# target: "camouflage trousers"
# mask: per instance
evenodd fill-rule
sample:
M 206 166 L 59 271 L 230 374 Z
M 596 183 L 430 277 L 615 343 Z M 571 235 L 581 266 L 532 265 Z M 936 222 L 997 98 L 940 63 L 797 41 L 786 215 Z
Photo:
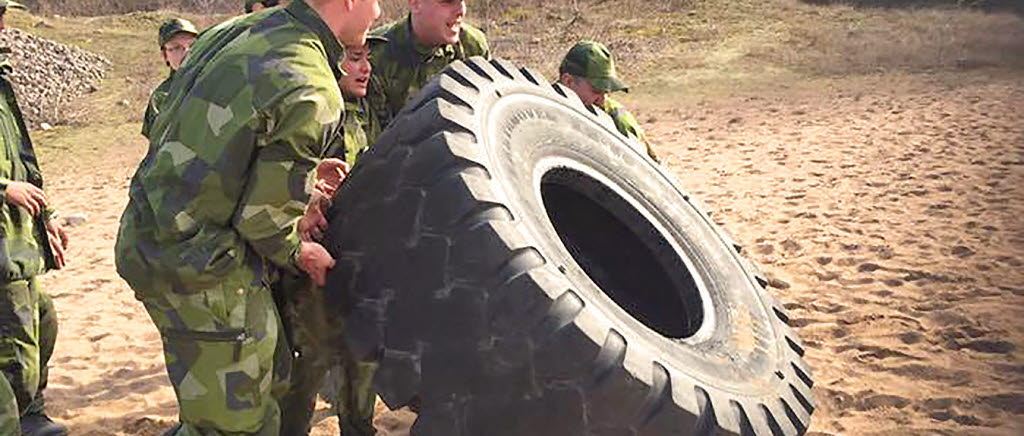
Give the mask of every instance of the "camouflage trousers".
M 376 432 L 373 426 L 374 409 L 376 396 L 372 386 L 373 377 L 378 366 L 376 362 L 366 362 L 350 358 L 348 353 L 342 353 L 342 362 L 332 367 L 323 389 L 324 396 L 330 401 L 339 420 L 339 427 L 343 436 L 373 436 Z
M 286 397 L 282 421 L 282 434 L 297 435 L 308 433 L 318 391 L 331 403 L 338 417 L 342 436 L 373 436 L 375 431 L 372 425 L 374 403 L 376 396 L 372 388 L 372 379 L 377 366 L 376 362 L 362 362 L 342 347 L 342 314 L 330 314 L 325 311 L 327 307 L 322 289 L 316 288 L 307 277 L 285 276 L 274 285 L 275 295 L 294 354 L 291 388 Z
M 339 329 L 328 320 L 322 293 L 305 277 L 285 275 L 268 289 L 262 286 L 255 289 L 228 284 L 188 294 L 166 293 L 155 295 L 136 292 L 161 333 L 168 372 L 178 398 L 181 420 L 176 436 L 253 434 L 270 436 L 307 434 L 310 428 L 317 393 L 337 355 L 328 344 L 337 343 Z M 374 434 L 368 420 L 372 419 L 373 397 L 369 382 L 373 373 L 370 369 L 369 376 L 348 384 L 362 387 L 364 392 L 360 414 L 370 419 L 350 418 L 341 422 L 366 422 L 370 432 L 349 430 L 344 435 Z
M 13 391 L 6 377 L 0 376 L 0 435 L 16 435 L 20 433 L 20 427 L 18 405 Z
M 290 367 L 290 355 L 282 333 L 281 321 L 270 290 L 266 286 L 226 281 L 220 285 L 186 294 L 168 292 L 147 294 L 136 292 L 161 334 L 168 374 L 178 399 L 181 424 L 174 435 L 181 436 L 259 435 L 274 436 L 281 434 L 281 399 L 287 390 Z
M 43 394 L 47 381 L 47 366 L 54 349 L 58 329 L 56 315 L 52 301 L 34 279 L 0 283 L 0 366 L 14 396 L 20 415 L 42 413 L 44 408 L 44 398 Z
M 322 384 L 328 369 L 328 345 L 335 330 L 329 326 L 322 291 L 317 288 L 307 276 L 299 276 L 283 273 L 281 278 L 273 285 L 275 300 L 283 322 L 285 334 L 291 347 L 292 367 L 289 389 L 283 398 L 281 430 L 281 435 L 303 435 L 308 434 L 314 412 L 318 389 Z

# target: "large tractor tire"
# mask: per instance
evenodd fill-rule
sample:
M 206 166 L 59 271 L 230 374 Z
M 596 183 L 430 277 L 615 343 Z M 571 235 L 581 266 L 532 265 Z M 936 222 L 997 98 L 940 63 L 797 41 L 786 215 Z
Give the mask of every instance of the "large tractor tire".
M 380 359 L 374 386 L 390 408 L 416 403 L 420 415 L 412 430 L 419 436 L 584 435 L 795 435 L 805 432 L 814 408 L 811 372 L 802 359 L 803 351 L 779 303 L 766 293 L 764 276 L 661 167 L 617 132 L 609 116 L 584 106 L 572 91 L 504 61 L 476 59 L 452 64 L 415 98 L 358 164 L 337 194 L 330 215 L 329 248 L 338 260 L 328 279 L 328 299 L 345 318 L 346 346 L 355 353 Z

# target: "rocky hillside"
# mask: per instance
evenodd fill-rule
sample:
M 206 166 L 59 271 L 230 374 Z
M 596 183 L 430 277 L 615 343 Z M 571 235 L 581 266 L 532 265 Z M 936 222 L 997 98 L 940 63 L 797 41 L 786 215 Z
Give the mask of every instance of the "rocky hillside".
M 75 118 L 68 104 L 82 94 L 95 91 L 99 82 L 111 66 L 110 62 L 103 57 L 86 51 L 29 34 L 17 29 L 8 29 L 0 33 L 0 46 L 10 50 L 10 63 L 14 67 L 9 77 L 15 86 L 21 109 L 30 128 L 38 128 L 44 123 L 52 125 L 69 123 Z

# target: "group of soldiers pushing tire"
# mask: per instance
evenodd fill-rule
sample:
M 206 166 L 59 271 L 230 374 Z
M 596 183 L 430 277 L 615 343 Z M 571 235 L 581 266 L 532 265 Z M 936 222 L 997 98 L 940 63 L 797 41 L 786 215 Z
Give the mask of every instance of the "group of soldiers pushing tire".
M 463 22 L 466 11 L 465 0 L 410 0 L 407 18 L 368 31 L 381 12 L 377 0 L 294 0 L 283 6 L 275 0 L 246 0 L 246 13 L 202 31 L 184 19 L 170 19 L 159 28 L 159 50 L 171 73 L 151 94 L 141 132 L 149 141 L 148 150 L 131 181 L 128 204 L 122 216 L 115 249 L 117 270 L 142 302 L 161 335 L 168 373 L 177 397 L 181 422 L 166 433 L 173 435 L 307 435 L 319 390 L 335 406 L 342 435 L 373 435 L 374 392 L 371 384 L 378 356 L 353 354 L 340 346 L 337 314 L 326 314 L 321 288 L 334 261 L 320 241 L 327 227 L 325 211 L 345 175 L 412 97 L 451 62 L 492 55 L 483 32 Z M 43 394 L 57 329 L 53 303 L 37 282 L 38 275 L 63 266 L 68 239 L 43 191 L 42 177 L 7 73 L 11 68 L 4 59 L 0 66 L 0 129 L 6 153 L 0 156 L 0 278 L 0 370 L 0 435 L 65 435 L 66 427 L 46 417 Z M 577 93 L 583 103 L 608 112 L 620 132 L 657 160 L 637 120 L 607 94 L 629 89 L 617 76 L 610 50 L 598 42 L 582 41 L 571 48 L 560 65 L 558 82 Z M 22 7 L 11 0 L 0 0 L 0 27 L 5 11 Z

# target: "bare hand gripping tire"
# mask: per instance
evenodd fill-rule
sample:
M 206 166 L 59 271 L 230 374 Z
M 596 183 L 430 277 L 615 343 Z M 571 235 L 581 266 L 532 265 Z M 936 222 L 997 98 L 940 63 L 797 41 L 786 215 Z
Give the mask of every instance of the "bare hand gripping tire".
M 566 435 L 793 435 L 805 433 L 814 409 L 811 374 L 802 357 L 803 351 L 779 304 L 765 292 L 765 278 L 740 254 L 740 250 L 660 167 L 618 133 L 609 117 L 586 108 L 569 89 L 548 84 L 541 75 L 500 60 L 455 62 L 425 88 L 358 164 L 333 201 L 328 246 L 339 261 L 329 277 L 328 298 L 346 317 L 346 344 L 356 352 L 381 358 L 375 386 L 390 408 L 416 401 L 421 411 L 412 433 L 431 436 Z

